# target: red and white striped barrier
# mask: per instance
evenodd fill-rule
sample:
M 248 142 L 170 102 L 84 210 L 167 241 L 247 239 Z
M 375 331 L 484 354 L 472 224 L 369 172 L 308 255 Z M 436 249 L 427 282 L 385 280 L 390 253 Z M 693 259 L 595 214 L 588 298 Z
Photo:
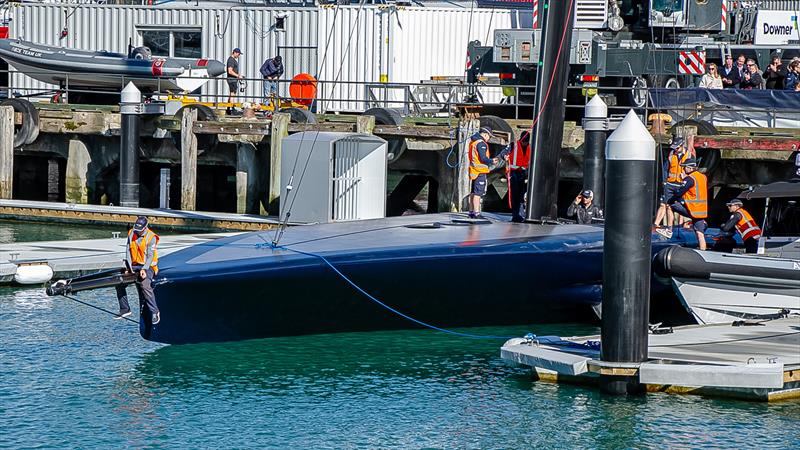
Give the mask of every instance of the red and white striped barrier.
M 679 53 L 678 64 L 678 70 L 680 74 L 703 75 L 705 72 L 706 51 L 682 51 Z
M 721 8 L 721 26 L 720 30 L 723 31 L 727 31 L 728 11 L 727 0 L 720 0 L 722 1 Z

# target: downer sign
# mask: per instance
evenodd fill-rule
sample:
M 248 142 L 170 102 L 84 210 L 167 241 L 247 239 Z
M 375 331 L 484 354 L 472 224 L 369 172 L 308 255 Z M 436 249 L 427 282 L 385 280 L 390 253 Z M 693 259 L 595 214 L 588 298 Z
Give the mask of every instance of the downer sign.
M 761 45 L 785 45 L 792 41 L 796 41 L 800 40 L 800 30 L 798 26 L 798 13 L 793 11 L 758 11 L 756 30 L 753 43 Z

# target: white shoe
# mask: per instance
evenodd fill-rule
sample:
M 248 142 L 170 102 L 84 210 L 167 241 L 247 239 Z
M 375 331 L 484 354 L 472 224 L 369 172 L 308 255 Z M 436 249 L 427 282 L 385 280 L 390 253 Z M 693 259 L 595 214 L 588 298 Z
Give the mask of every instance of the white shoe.
M 133 314 L 132 313 L 131 311 L 127 311 L 129 312 L 122 313 L 114 317 L 114 320 L 119 320 L 124 318 L 129 317 Z
M 660 235 L 668 239 L 671 239 L 673 234 L 672 230 L 668 228 L 663 228 L 659 227 L 654 231 Z
M 152 315 L 152 325 L 155 325 L 159 323 L 160 321 L 160 312 L 157 312 Z

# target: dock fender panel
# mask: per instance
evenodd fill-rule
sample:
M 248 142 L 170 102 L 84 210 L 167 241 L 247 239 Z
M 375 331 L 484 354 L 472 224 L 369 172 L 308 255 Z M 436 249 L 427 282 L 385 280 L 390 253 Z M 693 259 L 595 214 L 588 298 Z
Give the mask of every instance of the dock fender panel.
M 404 122 L 402 114 L 395 109 L 379 107 L 375 107 L 365 111 L 362 115 L 368 115 L 375 116 L 375 125 L 402 125 Z M 405 139 L 388 139 L 388 164 L 398 161 L 407 148 Z
M 181 120 L 183 116 L 183 112 L 187 110 L 197 110 L 197 120 L 202 121 L 214 121 L 218 120 L 218 116 L 214 110 L 206 105 L 198 104 L 188 104 L 178 109 L 174 116 L 176 119 Z M 198 154 L 213 149 L 216 145 L 218 141 L 217 135 L 211 134 L 197 135 Z M 181 132 L 172 133 L 173 143 L 178 150 L 181 151 Z
M 15 124 L 14 147 L 17 148 L 27 144 L 31 144 L 38 138 L 39 132 L 39 117 L 38 112 L 32 103 L 28 100 L 15 98 L 10 98 L 0 102 L 0 106 L 12 106 L 16 113 L 22 113 L 22 124 L 18 126 Z
M 292 107 L 290 108 L 283 108 L 278 112 L 284 113 L 288 113 L 290 116 L 290 123 L 317 123 L 316 117 L 313 113 L 308 110 L 303 108 Z

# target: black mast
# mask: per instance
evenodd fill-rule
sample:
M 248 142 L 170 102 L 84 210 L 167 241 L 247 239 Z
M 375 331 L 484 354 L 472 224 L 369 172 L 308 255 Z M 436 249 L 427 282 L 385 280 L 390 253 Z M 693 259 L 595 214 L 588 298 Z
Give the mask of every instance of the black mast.
M 532 153 L 529 170 L 527 220 L 557 217 L 557 189 L 559 178 L 559 160 L 563 135 L 564 101 L 566 94 L 575 0 L 564 0 L 560 1 L 544 0 L 541 39 L 539 43 L 540 55 L 536 78 L 534 121 L 531 132 L 531 145 Z

